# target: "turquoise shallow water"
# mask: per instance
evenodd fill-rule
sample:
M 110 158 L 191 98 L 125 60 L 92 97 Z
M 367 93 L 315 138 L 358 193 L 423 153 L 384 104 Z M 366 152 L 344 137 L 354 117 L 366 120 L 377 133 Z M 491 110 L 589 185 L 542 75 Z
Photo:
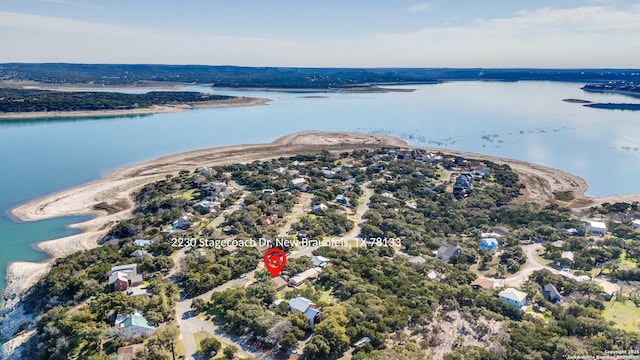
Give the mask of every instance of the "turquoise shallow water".
M 177 152 L 223 145 L 269 142 L 284 134 L 311 129 L 373 132 L 400 136 L 413 144 L 447 147 L 532 161 L 576 173 L 589 181 L 591 195 L 640 192 L 637 180 L 640 176 L 640 113 L 592 109 L 561 101 L 565 98 L 578 98 L 607 102 L 638 102 L 638 100 L 617 95 L 587 94 L 578 89 L 582 84 L 544 82 L 495 83 L 485 82 L 457 82 L 435 85 L 416 86 L 417 91 L 410 93 L 360 94 L 327 94 L 328 98 L 300 98 L 301 94 L 268 92 L 220 91 L 225 94 L 270 98 L 274 100 L 267 106 L 194 110 L 181 113 L 136 117 L 35 121 L 0 121 L 0 215 L 0 243 L 3 249 L 0 253 L 0 288 L 4 287 L 4 272 L 8 262 L 22 260 L 42 260 L 47 256 L 32 246 L 37 242 L 75 233 L 66 227 L 80 218 L 65 218 L 33 223 L 18 223 L 5 215 L 15 204 L 99 178 L 120 167 Z

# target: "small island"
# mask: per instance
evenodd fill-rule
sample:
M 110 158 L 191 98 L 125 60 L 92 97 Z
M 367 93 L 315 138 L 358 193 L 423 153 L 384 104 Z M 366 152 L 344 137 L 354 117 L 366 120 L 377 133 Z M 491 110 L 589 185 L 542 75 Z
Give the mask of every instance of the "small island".
M 5 88 L 0 90 L 0 119 L 59 117 L 80 116 L 110 116 L 133 115 L 183 111 L 190 108 L 205 107 L 240 106 L 264 104 L 269 100 L 210 94 L 187 91 L 152 91 L 140 94 L 134 94 L 114 92 L 88 91 L 59 91 Z
M 584 104 L 588 104 L 592 103 L 592 102 L 588 100 L 579 99 L 567 98 L 569 99 L 564 99 L 561 101 L 572 103 Z

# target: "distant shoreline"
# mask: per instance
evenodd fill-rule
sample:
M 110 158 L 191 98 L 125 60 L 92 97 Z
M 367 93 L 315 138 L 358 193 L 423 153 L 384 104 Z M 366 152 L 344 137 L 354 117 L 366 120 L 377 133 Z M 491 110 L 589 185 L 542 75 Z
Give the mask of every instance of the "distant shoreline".
M 239 107 L 265 105 L 272 100 L 261 98 L 236 97 L 231 99 L 197 103 L 188 103 L 173 105 L 154 105 L 149 107 L 133 109 L 111 110 L 93 110 L 71 111 L 55 111 L 33 112 L 0 113 L 0 120 L 27 120 L 31 119 L 64 118 L 93 117 L 108 117 L 131 116 L 184 112 L 190 109 L 209 108 Z

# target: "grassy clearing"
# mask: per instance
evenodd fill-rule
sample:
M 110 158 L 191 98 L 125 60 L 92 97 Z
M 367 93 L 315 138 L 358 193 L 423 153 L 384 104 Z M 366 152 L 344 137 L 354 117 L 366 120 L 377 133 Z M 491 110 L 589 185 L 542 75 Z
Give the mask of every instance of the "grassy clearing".
M 186 200 L 191 201 L 201 196 L 200 192 L 196 189 L 192 189 L 187 191 L 181 196 Z
M 640 307 L 638 307 L 631 301 L 624 302 L 613 302 L 613 304 L 607 306 L 603 313 L 603 317 L 608 321 L 612 321 L 615 323 L 614 327 L 620 329 L 632 332 L 640 332 Z
M 634 269 L 637 268 L 638 265 L 636 261 L 629 259 L 626 258 L 626 254 L 624 251 L 620 256 L 619 260 L 620 262 L 620 266 L 624 268 L 630 269 Z
M 193 337 L 196 343 L 197 348 L 198 352 L 202 350 L 200 344 L 201 341 L 206 338 L 211 336 L 213 336 L 208 333 L 204 331 L 200 331 L 193 334 Z

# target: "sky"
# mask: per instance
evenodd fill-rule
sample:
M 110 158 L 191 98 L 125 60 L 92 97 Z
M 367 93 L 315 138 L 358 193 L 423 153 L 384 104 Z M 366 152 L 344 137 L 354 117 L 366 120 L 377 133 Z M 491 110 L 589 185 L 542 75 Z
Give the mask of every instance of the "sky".
M 179 2 L 166 0 L 3 0 L 0 5 L 0 62 L 138 63 L 267 66 L 340 67 L 526 67 L 549 68 L 640 68 L 640 2 L 624 0 L 428 0 L 424 1 L 406 0 L 200 0 Z

